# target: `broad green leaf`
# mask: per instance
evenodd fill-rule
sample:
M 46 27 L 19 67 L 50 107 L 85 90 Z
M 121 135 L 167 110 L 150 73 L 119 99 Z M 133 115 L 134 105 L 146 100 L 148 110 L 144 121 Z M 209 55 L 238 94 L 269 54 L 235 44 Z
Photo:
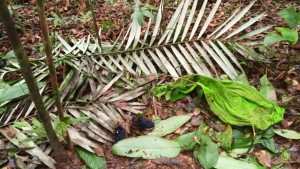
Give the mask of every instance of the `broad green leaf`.
M 253 139 L 253 135 L 249 133 L 246 133 L 240 130 L 234 129 L 233 130 L 233 137 L 232 148 L 240 148 L 245 147 L 250 145 Z
M 282 37 L 292 45 L 294 45 L 298 40 L 298 34 L 297 30 L 287 28 L 283 27 L 276 27 L 275 29 L 281 33 Z
M 277 104 L 277 98 L 274 86 L 273 86 L 269 80 L 268 81 L 267 75 L 264 75 L 264 76 L 260 78 L 260 82 L 261 84 L 260 89 L 260 93 L 267 99 L 271 101 L 275 104 Z
M 217 133 L 217 137 L 220 147 L 225 148 L 223 149 L 227 150 L 231 149 L 231 146 L 233 137 L 231 125 L 227 125 L 224 131 L 222 132 Z
M 258 134 L 260 135 L 261 134 L 263 138 L 268 138 L 269 139 L 274 137 L 275 133 L 274 134 L 273 129 L 269 128 L 269 129 L 262 131 L 260 131 L 262 132 Z
M 173 132 L 176 130 L 188 121 L 190 120 L 191 116 L 189 115 L 177 115 L 179 116 L 174 116 L 165 120 L 162 120 L 155 124 L 155 126 L 154 130 L 150 133 L 147 135 L 158 136 L 164 136 Z
M 7 86 L 3 88 L 0 88 L 0 104 L 6 101 L 9 101 L 26 95 L 29 94 L 28 88 L 26 84 L 25 83 L 23 84 L 16 84 L 13 86 Z M 42 83 L 38 83 L 38 87 L 40 88 L 44 86 L 46 84 L 41 82 Z
M 105 169 L 106 167 L 106 159 L 104 157 L 100 157 L 95 154 L 88 151 L 82 148 L 78 147 L 76 147 L 76 152 L 78 156 L 82 159 L 89 168 L 94 169 Z
M 175 139 L 175 141 L 176 141 L 180 144 L 181 150 L 193 150 L 198 143 L 196 141 L 195 143 L 194 137 L 196 133 L 197 132 L 190 132 L 192 133 L 188 133 L 180 136 Z
M 279 12 L 279 16 L 281 16 L 285 21 L 287 23 L 292 27 L 295 29 L 297 29 L 298 25 L 300 25 L 300 14 L 296 12 L 297 11 L 293 8 L 292 7 L 284 9 Z
M 113 145 L 112 149 L 112 153 L 114 154 L 123 156 L 136 158 L 141 157 L 145 159 L 152 159 L 164 157 L 171 158 L 176 157 L 180 152 L 180 145 L 178 142 L 154 136 L 140 136 L 138 137 L 134 137 L 122 140 Z
M 223 154 L 220 154 L 219 158 L 218 159 L 217 165 L 214 167 L 217 169 L 258 169 L 258 168 L 255 164 L 251 163 L 245 161 L 237 160 L 233 158 Z
M 216 165 L 218 161 L 218 145 L 212 141 L 209 135 L 207 134 L 203 136 L 200 142 L 201 142 L 201 144 L 198 150 L 194 152 L 194 155 L 201 165 L 202 166 L 206 169 L 212 168 L 212 167 L 216 166 Z
M 264 138 L 264 137 L 260 139 L 261 142 L 263 146 L 267 148 L 269 150 L 275 153 L 276 153 L 276 150 L 274 140 L 273 138 L 267 139 L 269 138 Z
M 298 40 L 298 35 L 297 31 L 292 29 L 281 27 L 274 28 L 282 34 L 280 35 L 274 32 L 271 32 L 267 34 L 264 40 L 264 45 L 266 46 L 270 46 L 274 44 L 275 43 L 282 41 L 287 41 L 292 45 L 294 45 Z
M 253 126 L 258 129 L 263 130 L 267 129 L 272 125 L 277 123 L 283 119 L 284 109 L 278 106 L 266 99 L 255 89 L 253 87 L 236 82 L 228 80 L 221 80 L 215 79 L 200 75 L 195 74 L 191 75 L 187 75 L 181 77 L 171 84 L 155 88 L 154 93 L 155 95 L 162 96 L 162 93 L 166 93 L 167 99 L 171 100 L 173 95 L 181 97 L 190 93 L 195 90 L 199 90 L 199 87 L 201 87 L 204 93 L 206 99 L 210 107 L 214 114 L 218 116 L 223 122 L 233 125 L 240 126 Z
M 273 131 L 278 135 L 279 135 L 285 138 L 292 139 L 300 139 L 300 133 L 297 132 L 292 130 L 282 129 L 274 129 Z
M 283 41 L 286 39 L 284 38 L 280 35 L 275 32 L 271 32 L 269 33 L 265 36 L 264 42 L 264 46 L 270 46 L 278 42 Z

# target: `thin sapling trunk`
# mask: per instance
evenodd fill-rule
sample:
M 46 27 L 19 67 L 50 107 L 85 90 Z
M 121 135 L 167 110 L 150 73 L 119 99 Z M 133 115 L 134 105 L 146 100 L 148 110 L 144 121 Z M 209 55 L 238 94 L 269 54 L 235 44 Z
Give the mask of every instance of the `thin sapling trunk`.
M 45 50 L 46 58 L 48 66 L 51 79 L 51 82 L 53 90 L 54 98 L 57 109 L 58 114 L 60 121 L 62 121 L 63 123 L 64 118 L 64 114 L 60 98 L 59 87 L 57 80 L 56 70 L 55 66 L 53 62 L 52 47 L 51 42 L 49 36 L 49 31 L 48 26 L 45 15 L 44 6 L 43 0 L 36 0 L 37 5 L 38 9 L 40 25 L 41 27 L 44 40 Z M 73 151 L 73 146 L 69 134 L 67 130 L 64 136 L 67 142 L 68 146 L 71 151 Z
M 11 16 L 7 7 L 7 4 L 5 0 L 0 0 L 0 18 L 4 26 L 10 42 L 12 46 L 14 52 L 21 69 L 21 71 L 28 87 L 31 98 L 34 103 L 39 117 L 43 125 L 48 138 L 53 149 L 55 154 L 55 158 L 57 162 L 61 162 L 66 160 L 66 153 L 63 147 L 62 143 L 60 143 L 52 125 L 50 116 L 45 107 L 41 96 L 35 79 L 32 72 L 30 64 L 28 60 L 28 56 L 26 54 L 23 46 L 21 43 L 20 38 L 15 27 L 13 20 Z

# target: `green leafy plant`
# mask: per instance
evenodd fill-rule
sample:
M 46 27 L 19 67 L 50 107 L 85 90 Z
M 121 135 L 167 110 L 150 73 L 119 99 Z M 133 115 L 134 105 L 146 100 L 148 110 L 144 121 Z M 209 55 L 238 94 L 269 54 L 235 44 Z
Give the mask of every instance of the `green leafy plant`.
M 106 168 L 106 159 L 104 157 L 100 157 L 98 156 L 94 153 L 92 153 L 86 150 L 79 147 L 76 147 L 76 154 L 85 162 L 86 166 L 87 166 L 91 169 L 102 169 Z
M 35 141 L 38 143 L 45 141 L 46 137 L 46 133 L 40 121 L 36 119 L 31 120 L 32 126 L 28 123 L 26 122 L 21 122 L 15 121 L 13 125 L 14 127 L 21 128 L 26 128 L 23 132 L 24 134 L 28 134 L 32 137 L 30 137 L 21 141 L 26 142 L 31 141 Z M 58 117 L 55 118 L 54 123 L 54 128 L 58 135 L 63 136 L 66 134 L 67 128 L 70 125 L 90 119 L 90 118 L 86 116 L 82 116 L 78 118 L 75 118 L 65 117 L 63 121 L 60 121 Z
M 271 32 L 267 34 L 264 40 L 264 45 L 266 46 L 270 46 L 278 42 L 285 41 L 289 42 L 291 46 L 292 45 L 295 45 L 298 40 L 299 36 L 297 30 L 297 29 L 300 24 L 300 14 L 296 12 L 294 8 L 287 8 L 280 11 L 279 14 L 285 21 L 288 25 L 292 27 L 292 29 L 284 27 L 275 27 L 275 30 L 277 30 L 277 32 Z M 279 32 L 280 34 L 276 33 Z
M 80 14 L 81 18 L 80 16 L 80 21 L 85 24 L 85 23 L 89 22 L 92 18 L 92 13 L 93 12 L 89 11 L 85 13 L 81 12 Z
M 213 142 L 208 133 L 202 135 L 201 139 L 198 138 L 201 144 L 200 143 L 199 148 L 194 151 L 194 155 L 201 165 L 206 169 L 212 168 L 216 166 L 218 161 L 218 146 L 217 144 Z
M 102 31 L 103 30 L 107 30 L 111 28 L 111 21 L 109 20 L 103 20 L 101 26 Z
M 280 16 L 284 19 L 286 23 L 294 29 L 297 29 L 300 24 L 300 14 L 298 13 L 297 12 L 294 8 L 290 7 L 285 9 L 284 9 L 279 12 L 279 16 Z
M 131 17 L 132 17 L 132 19 L 133 23 L 131 24 L 137 23 L 140 25 L 138 26 L 143 26 L 145 16 L 146 17 L 147 17 L 152 20 L 154 20 L 154 17 L 152 13 L 150 12 L 152 11 L 156 11 L 159 9 L 155 7 L 147 3 L 148 4 L 143 5 L 143 7 L 140 6 L 142 5 L 140 1 L 141 0 L 136 0 L 135 3 L 134 8 L 133 6 L 133 11 L 134 11 Z
M 54 122 L 54 126 L 55 130 L 59 135 L 64 136 L 65 136 L 67 129 L 68 126 L 80 122 L 90 119 L 90 117 L 84 116 L 76 118 L 64 117 L 63 121 L 62 121 L 58 118 L 59 117 L 55 118 Z
M 38 144 L 42 143 L 42 142 L 46 141 L 47 136 L 44 128 L 42 124 L 39 120 L 35 119 L 34 119 L 30 122 L 32 123 L 32 127 L 29 123 L 25 122 L 14 122 L 13 126 L 21 129 L 25 127 L 27 129 L 23 130 L 23 133 L 28 135 L 31 136 L 27 138 L 22 140 L 22 142 L 25 142 L 34 141 Z
M 51 12 L 51 14 L 52 18 L 46 18 L 49 20 L 53 22 L 54 27 L 57 27 L 58 25 L 62 25 L 66 23 L 64 19 L 55 13 L 53 12 Z
M 267 34 L 264 40 L 264 45 L 266 46 L 270 46 L 278 42 L 283 41 L 287 41 L 291 44 L 289 45 L 294 45 L 298 40 L 298 32 L 295 30 L 283 27 L 275 27 L 275 29 L 281 34 L 279 34 L 275 32 L 271 32 Z
M 211 131 L 209 127 L 204 123 L 202 123 L 195 132 L 188 133 L 180 136 L 175 139 L 180 144 L 181 148 L 182 151 L 189 150 L 193 151 L 194 156 L 201 165 L 203 167 L 206 169 L 212 168 L 216 166 L 218 162 L 219 155 L 218 154 L 218 144 L 213 141 L 210 135 Z
M 16 14 L 18 13 L 16 11 L 19 9 L 23 8 L 25 6 L 21 5 L 15 4 L 17 5 L 8 6 L 9 12 L 12 16 Z

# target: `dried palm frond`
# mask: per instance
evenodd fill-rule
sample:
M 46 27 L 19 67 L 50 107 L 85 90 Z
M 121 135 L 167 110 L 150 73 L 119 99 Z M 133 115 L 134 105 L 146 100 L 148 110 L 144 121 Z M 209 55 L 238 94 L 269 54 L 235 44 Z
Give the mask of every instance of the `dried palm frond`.
M 128 112 L 135 113 L 141 113 L 147 106 L 143 97 L 151 88 L 152 83 L 159 75 L 164 74 L 175 79 L 183 75 L 195 73 L 217 78 L 222 74 L 226 74 L 231 80 L 237 80 L 239 74 L 244 74 L 243 70 L 234 53 L 238 53 L 249 59 L 265 61 L 262 57 L 253 50 L 244 40 L 261 33 L 273 26 L 265 26 L 241 36 L 243 31 L 261 19 L 265 15 L 265 11 L 244 22 L 243 18 L 256 1 L 253 1 L 245 7 L 241 6 L 236 10 L 222 23 L 214 29 L 209 26 L 214 19 L 221 4 L 221 0 L 217 0 L 210 8 L 207 0 L 201 1 L 182 0 L 164 28 L 163 23 L 164 2 L 162 1 L 158 9 L 155 22 L 150 18 L 142 37 L 143 28 L 139 22 L 139 5 L 136 6 L 132 17 L 132 21 L 124 37 L 120 35 L 113 45 L 99 45 L 96 39 L 91 36 L 80 39 L 72 39 L 68 41 L 57 35 L 60 44 L 53 51 L 56 61 L 56 66 L 67 65 L 73 68 L 65 76 L 60 86 L 61 98 L 69 115 L 77 118 L 84 114 L 92 119 L 88 124 L 80 122 L 81 129 L 88 136 L 101 143 L 113 141 L 111 134 L 118 123 L 123 120 L 123 116 Z M 32 102 L 17 101 L 21 98 L 14 98 L 13 105 L 10 99 L 0 103 L 2 108 L 6 110 L 0 117 L 1 121 L 4 125 L 13 120 L 22 117 L 26 117 L 35 109 Z M 44 60 L 32 61 L 35 76 L 38 82 L 43 81 L 49 75 Z M 46 107 L 53 112 L 54 99 L 48 94 L 48 88 L 40 87 Z M 18 65 L 11 61 L 11 66 L 1 70 L 1 79 L 6 73 L 19 70 Z M 25 83 L 24 80 L 20 80 L 16 85 Z M 202 7 L 197 10 L 198 3 Z

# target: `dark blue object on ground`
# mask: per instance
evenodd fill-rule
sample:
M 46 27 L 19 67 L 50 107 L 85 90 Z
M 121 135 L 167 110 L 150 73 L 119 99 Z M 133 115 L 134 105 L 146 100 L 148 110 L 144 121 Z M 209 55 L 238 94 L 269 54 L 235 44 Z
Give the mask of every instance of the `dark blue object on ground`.
M 4 68 L 6 65 L 6 59 L 0 59 L 0 68 Z
M 136 116 L 133 116 L 131 121 L 131 125 L 137 127 L 139 127 L 143 129 L 149 129 L 154 127 L 154 123 L 151 121 L 145 118 Z
M 115 134 L 114 132 L 115 136 L 115 141 L 117 142 L 125 138 L 126 136 L 126 132 L 124 128 L 120 126 L 117 126 L 115 130 Z

